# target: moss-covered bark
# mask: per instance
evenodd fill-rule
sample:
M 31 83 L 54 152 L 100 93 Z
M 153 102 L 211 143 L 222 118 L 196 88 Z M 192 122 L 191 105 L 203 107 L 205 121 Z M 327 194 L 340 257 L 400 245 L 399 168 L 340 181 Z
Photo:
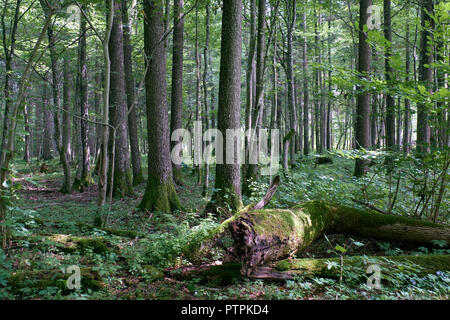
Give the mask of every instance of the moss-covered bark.
M 62 294 L 65 295 L 75 291 L 74 289 L 68 289 L 66 281 L 70 276 L 69 274 L 65 274 L 60 270 L 26 270 L 24 271 L 16 272 L 7 277 L 7 286 L 11 288 L 9 291 L 22 297 L 24 291 L 20 289 L 28 288 L 39 290 L 43 290 L 49 287 L 56 287 L 62 290 Z M 97 291 L 101 290 L 103 288 L 102 284 L 102 280 L 98 273 L 90 268 L 81 268 L 80 289 L 83 292 L 88 292 L 88 290 Z
M 408 273 L 412 273 L 422 276 L 428 274 L 436 274 L 437 271 L 450 271 L 450 255 L 428 255 L 412 256 L 404 255 L 402 256 L 355 256 L 343 258 L 344 273 L 346 268 L 351 267 L 360 273 L 361 278 L 368 276 L 366 272 L 369 265 L 377 264 L 380 266 L 382 279 L 387 279 L 389 274 L 401 272 Z M 270 266 L 259 266 L 254 268 L 247 276 L 254 279 L 279 280 L 293 279 L 297 276 L 302 276 L 308 278 L 320 277 L 329 278 L 339 278 L 341 274 L 341 262 L 340 258 L 323 258 L 321 259 L 289 259 L 280 261 Z M 229 262 L 221 265 L 211 265 L 192 267 L 188 267 L 178 270 L 173 270 L 169 273 L 176 278 L 183 279 L 198 278 L 211 281 L 212 280 L 224 285 L 242 279 L 241 269 L 243 264 L 236 262 Z M 338 267 L 328 268 L 328 263 L 334 263 Z
M 382 214 L 374 212 L 354 209 L 321 201 L 310 201 L 289 209 L 271 209 L 251 211 L 243 214 L 229 225 L 234 240 L 235 252 L 241 259 L 243 263 L 249 270 L 257 266 L 286 257 L 306 248 L 316 239 L 324 233 L 341 233 L 374 238 L 389 241 L 399 241 L 416 244 L 431 244 L 433 240 L 444 240 L 450 244 L 450 231 L 449 227 L 403 217 Z
M 138 208 L 142 210 L 147 210 L 151 212 L 156 211 L 165 212 L 169 212 L 181 209 L 182 207 L 177 195 L 175 187 L 172 181 L 168 181 L 164 183 L 161 183 L 156 179 L 150 176 L 146 188 L 145 193 L 141 202 Z
M 377 264 L 380 266 L 382 274 L 387 274 L 397 272 L 413 272 L 419 275 L 434 274 L 438 271 L 450 271 L 450 255 L 419 255 L 417 256 L 403 255 L 401 256 L 391 256 L 387 257 L 383 256 L 379 257 L 375 256 L 366 257 L 360 256 L 345 257 L 343 260 L 343 266 L 351 266 L 356 268 L 360 267 L 365 269 L 370 265 Z M 300 274 L 306 277 L 340 277 L 340 268 L 328 268 L 328 262 L 334 263 L 341 266 L 341 258 L 324 258 L 322 259 L 290 259 L 281 261 L 275 264 L 275 270 L 279 271 L 292 276 Z
M 114 174 L 113 197 L 118 197 L 122 198 L 125 196 L 129 195 L 133 195 L 133 181 L 132 170 L 133 169 L 129 168 L 123 172 L 121 172 L 117 167 Z

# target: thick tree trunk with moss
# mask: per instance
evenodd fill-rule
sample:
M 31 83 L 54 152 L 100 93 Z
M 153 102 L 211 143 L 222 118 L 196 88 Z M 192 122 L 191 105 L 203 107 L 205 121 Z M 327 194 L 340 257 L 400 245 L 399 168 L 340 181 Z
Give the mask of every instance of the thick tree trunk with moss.
M 152 0 L 144 2 L 144 7 L 146 18 L 144 24 L 144 31 L 145 53 L 149 59 L 148 71 L 145 78 L 147 113 L 148 149 L 148 180 L 145 193 L 139 208 L 143 210 L 169 212 L 174 210 L 181 209 L 181 205 L 177 196 L 172 176 L 172 164 L 169 147 L 168 108 L 167 104 L 166 75 L 166 59 L 163 38 L 164 31 L 163 16 L 163 7 L 161 2 Z
M 450 244 L 450 227 L 435 224 L 408 218 L 365 211 L 333 204 L 322 201 L 310 201 L 289 209 L 269 209 L 246 212 L 230 224 L 231 233 L 234 239 L 234 252 L 242 261 L 244 266 L 250 272 L 254 267 L 287 257 L 297 252 L 305 249 L 316 239 L 326 233 L 340 233 L 373 238 L 388 241 L 399 241 L 421 245 L 431 244 L 432 240 L 444 240 Z

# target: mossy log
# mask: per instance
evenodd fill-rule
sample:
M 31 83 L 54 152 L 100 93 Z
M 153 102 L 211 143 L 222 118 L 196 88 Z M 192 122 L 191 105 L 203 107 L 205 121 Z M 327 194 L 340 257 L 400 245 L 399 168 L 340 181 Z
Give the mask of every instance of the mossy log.
M 355 270 L 353 274 L 359 270 L 361 278 L 370 275 L 366 273 L 368 266 L 375 264 L 380 265 L 382 279 L 388 279 L 390 274 L 401 272 L 408 273 L 412 273 L 422 276 L 429 274 L 435 274 L 439 271 L 446 272 L 450 272 L 450 255 L 420 255 L 416 256 L 408 255 L 400 256 L 358 256 L 344 257 L 342 261 L 344 267 L 351 267 Z M 256 266 L 248 276 L 253 279 L 278 280 L 291 280 L 298 276 L 302 276 L 306 278 L 322 277 L 325 278 L 339 278 L 341 270 L 340 268 L 341 262 L 340 258 L 333 258 L 311 259 L 287 259 L 274 263 L 269 266 Z M 229 262 L 219 265 L 205 265 L 193 267 L 188 267 L 168 272 L 170 276 L 183 280 L 197 278 L 207 281 L 215 281 L 222 285 L 226 285 L 242 279 L 241 268 L 242 270 L 242 264 L 238 262 Z M 334 264 L 335 267 L 328 268 L 329 263 Z
M 28 289 L 44 290 L 50 287 L 55 287 L 61 290 L 63 295 L 67 295 L 76 290 L 74 289 L 69 289 L 67 285 L 67 279 L 72 275 L 63 273 L 62 270 L 25 270 L 23 271 L 15 272 L 6 278 L 9 289 L 11 293 L 22 296 L 25 289 L 30 290 Z M 102 279 L 96 271 L 94 271 L 90 268 L 80 268 L 80 288 L 81 292 L 88 292 L 88 290 L 99 291 L 103 289 Z
M 62 252 L 71 253 L 78 252 L 83 253 L 87 250 L 92 250 L 93 253 L 100 254 L 109 252 L 113 247 L 109 242 L 104 239 L 100 238 L 93 238 L 73 236 L 65 234 L 50 234 L 43 237 L 47 239 L 58 244 L 57 248 Z
M 421 245 L 431 245 L 433 240 L 443 240 L 450 244 L 450 227 L 398 216 L 380 214 L 380 213 L 355 209 L 322 201 L 311 201 L 296 206 L 290 209 L 273 209 L 255 210 L 244 213 L 240 217 L 229 223 L 229 228 L 234 240 L 234 254 L 238 257 L 249 273 L 254 267 L 267 264 L 273 261 L 280 260 L 306 248 L 316 239 L 326 233 L 337 233 L 355 235 L 389 241 L 397 241 Z
M 342 266 L 350 266 L 356 268 L 361 268 L 364 273 L 368 266 L 376 264 L 380 266 L 380 270 L 382 274 L 387 275 L 400 272 L 412 272 L 418 275 L 435 274 L 439 271 L 446 272 L 450 272 L 450 255 L 403 255 L 399 256 L 358 256 L 344 257 L 342 261 Z M 341 262 L 341 258 L 323 258 L 321 259 L 288 259 L 280 261 L 276 263 L 274 269 L 286 275 L 294 276 L 298 274 L 307 277 L 321 277 L 336 278 L 340 276 L 340 267 L 336 267 L 328 268 L 329 263 L 340 266 Z

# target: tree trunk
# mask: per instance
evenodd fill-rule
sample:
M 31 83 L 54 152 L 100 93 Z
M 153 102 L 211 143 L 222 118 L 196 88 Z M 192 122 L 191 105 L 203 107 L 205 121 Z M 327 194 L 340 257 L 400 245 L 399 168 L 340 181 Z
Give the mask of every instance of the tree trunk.
M 147 112 L 148 150 L 148 177 L 146 190 L 139 208 L 144 210 L 168 212 L 181 208 L 172 178 L 172 167 L 169 146 L 168 110 L 166 92 L 166 60 L 164 44 L 162 38 L 164 33 L 163 14 L 163 4 L 159 1 L 151 0 L 144 2 L 144 9 L 146 17 L 144 24 L 144 32 L 145 54 L 149 57 L 147 74 L 145 79 Z
M 367 150 L 370 146 L 370 94 L 366 93 L 359 93 L 357 97 L 356 120 L 355 132 L 356 148 L 359 149 L 363 148 Z M 368 77 L 369 75 L 371 63 L 371 52 L 370 45 L 367 41 L 367 33 L 363 31 L 363 26 L 366 25 L 369 18 L 368 8 L 372 5 L 372 0 L 360 0 L 360 10 L 359 33 L 359 57 L 358 70 L 361 74 L 362 77 Z M 355 170 L 354 174 L 358 177 L 363 176 L 368 172 L 368 160 L 357 159 L 355 165 Z
M 433 75 L 433 68 L 432 70 L 433 56 L 432 49 L 430 48 L 433 37 L 434 21 L 431 16 L 433 13 L 433 0 L 421 0 L 421 24 L 422 28 L 421 37 L 421 43 L 419 67 L 420 74 L 419 77 L 420 84 L 424 86 L 428 91 L 432 91 Z M 425 103 L 418 103 L 417 108 L 417 153 L 429 153 L 430 135 L 429 117 Z
M 126 92 L 124 62 L 124 51 L 122 21 L 121 4 L 115 0 L 114 5 L 114 15 L 109 44 L 109 50 L 111 62 L 110 112 L 110 123 L 115 128 L 109 138 L 109 152 L 111 160 L 109 164 L 109 174 L 113 174 L 113 182 L 108 187 L 108 191 L 112 186 L 113 196 L 122 196 L 133 194 L 133 189 L 132 172 L 130 166 L 130 159 L 128 133 L 128 121 L 127 114 L 128 108 L 126 98 Z
M 209 48 L 210 26 L 210 7 L 208 3 L 205 8 L 206 12 L 205 19 L 205 44 L 203 56 L 204 58 L 203 86 L 204 92 L 204 112 L 205 110 L 204 118 L 205 130 L 208 131 L 210 126 L 209 123 L 208 94 L 208 54 Z M 203 187 L 202 195 L 205 196 L 207 195 L 209 187 L 209 166 L 208 161 L 205 165 L 205 179 Z
M 131 154 L 131 159 L 133 174 L 133 185 L 138 185 L 144 181 L 141 165 L 141 155 L 139 147 L 139 141 L 137 133 L 137 118 L 136 114 L 137 104 L 135 101 L 135 83 L 133 78 L 132 57 L 132 49 L 130 41 L 130 20 L 128 17 L 128 13 L 127 0 L 122 0 L 122 8 L 121 6 L 122 13 L 123 35 L 123 46 L 124 66 L 128 112 L 128 127 L 130 144 Z
M 304 98 L 303 102 L 304 108 L 303 112 L 304 130 L 304 155 L 308 156 L 310 151 L 309 138 L 309 123 L 310 125 L 309 116 L 309 100 L 308 77 L 308 66 L 307 43 L 307 37 L 306 32 L 307 30 L 306 13 L 303 14 L 303 19 L 302 23 L 303 27 L 303 75 L 304 73 L 303 82 L 303 90 Z M 303 5 L 306 6 L 306 0 Z
M 392 41 L 391 18 L 391 0 L 384 0 L 384 36 L 386 40 L 385 53 L 385 78 L 387 83 L 386 106 L 386 118 L 385 122 L 386 126 L 386 136 L 387 148 L 390 150 L 394 150 L 396 144 L 395 133 L 395 97 L 388 91 L 392 90 L 392 86 L 391 82 L 392 74 L 391 58 L 392 54 Z
M 242 0 L 230 0 L 223 3 L 221 56 L 220 69 L 219 92 L 218 127 L 219 132 L 225 133 L 229 130 L 234 130 L 239 131 L 240 125 L 240 100 L 241 54 L 242 32 L 241 28 L 242 22 Z M 224 164 L 216 163 L 216 175 L 215 188 L 217 191 L 213 194 L 212 199 L 205 209 L 205 212 L 217 212 L 217 208 L 226 204 L 230 207 L 232 211 L 238 210 L 242 205 L 241 197 L 240 170 L 239 157 L 235 155 L 240 153 L 240 134 L 238 134 L 237 139 L 230 140 L 223 144 Z
M 246 174 L 243 183 L 243 194 L 250 196 L 251 195 L 251 191 L 249 187 L 251 182 L 256 180 L 258 176 L 259 144 L 260 132 L 262 128 L 262 124 L 264 107 L 264 71 L 265 49 L 265 38 L 266 0 L 258 0 L 258 22 L 257 37 L 256 60 L 256 94 L 253 98 L 252 116 L 250 128 L 251 128 L 250 144 L 247 146 L 249 150 L 245 150 L 248 155 L 248 160 Z
M 170 131 L 172 133 L 176 130 L 182 128 L 182 109 L 183 99 L 182 95 L 183 87 L 183 58 L 184 36 L 184 19 L 182 18 L 183 14 L 183 0 L 174 0 L 174 18 L 173 41 L 172 76 L 171 101 L 171 108 Z M 181 170 L 181 166 L 172 162 L 173 179 L 176 184 L 181 185 L 182 183 Z M 172 149 L 181 141 L 171 141 L 171 150 Z
M 92 184 L 90 160 L 90 150 L 88 138 L 89 134 L 89 123 L 87 122 L 89 109 L 88 98 L 88 83 L 87 60 L 87 47 L 86 43 L 87 39 L 87 30 L 86 26 L 87 22 L 85 17 L 81 14 L 80 21 L 79 57 L 78 83 L 79 91 L 79 109 L 81 118 L 79 122 L 79 136 L 81 144 L 80 143 L 81 150 L 79 150 L 81 156 L 79 156 L 77 176 L 76 177 L 73 184 L 72 189 L 83 192 L 84 188 Z M 83 10 L 86 10 L 86 6 L 83 5 Z

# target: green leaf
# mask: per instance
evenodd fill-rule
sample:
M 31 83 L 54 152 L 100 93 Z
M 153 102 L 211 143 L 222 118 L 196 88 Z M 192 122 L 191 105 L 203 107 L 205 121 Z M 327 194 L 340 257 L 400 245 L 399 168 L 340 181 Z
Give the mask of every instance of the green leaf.
M 344 253 L 346 252 L 346 249 L 343 247 L 339 245 L 338 244 L 335 248 L 336 250 L 341 252 Z

